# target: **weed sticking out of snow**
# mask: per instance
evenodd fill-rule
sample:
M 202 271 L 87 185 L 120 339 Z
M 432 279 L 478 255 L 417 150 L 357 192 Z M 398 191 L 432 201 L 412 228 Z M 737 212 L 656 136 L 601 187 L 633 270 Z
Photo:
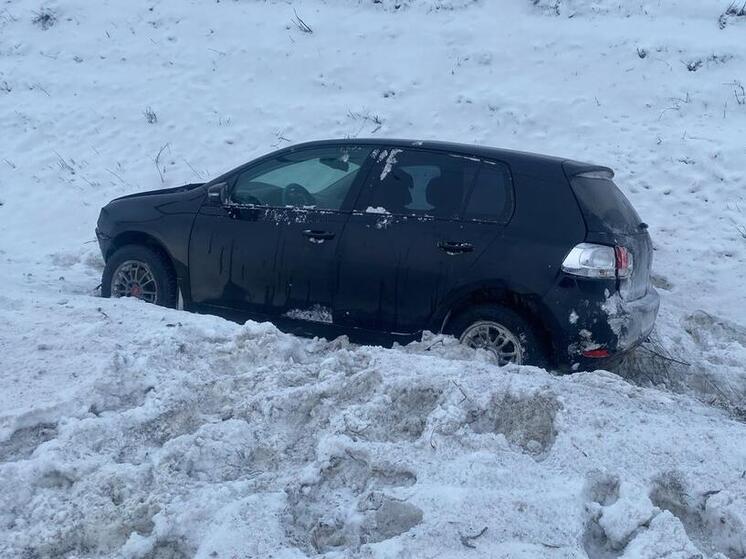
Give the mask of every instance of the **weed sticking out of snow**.
M 151 107 L 147 107 L 143 113 L 147 122 L 150 124 L 154 124 L 158 122 L 158 118 L 156 113 L 155 113 Z
M 737 324 L 719 319 L 700 311 L 685 318 L 682 322 L 683 331 L 695 344 L 695 351 L 676 352 L 670 341 L 655 333 L 649 341 L 628 355 L 615 370 L 621 376 L 641 386 L 654 387 L 692 396 L 704 403 L 724 409 L 732 418 L 746 423 L 746 375 L 741 365 L 741 359 L 746 357 L 746 329 Z
M 49 29 L 55 25 L 57 21 L 57 17 L 53 11 L 47 8 L 43 8 L 38 11 L 34 13 L 34 16 L 31 22 L 45 31 Z
M 740 3 L 736 0 L 729 5 L 723 13 L 719 16 L 718 21 L 719 29 L 724 30 L 730 22 L 741 21 L 746 21 L 746 2 Z

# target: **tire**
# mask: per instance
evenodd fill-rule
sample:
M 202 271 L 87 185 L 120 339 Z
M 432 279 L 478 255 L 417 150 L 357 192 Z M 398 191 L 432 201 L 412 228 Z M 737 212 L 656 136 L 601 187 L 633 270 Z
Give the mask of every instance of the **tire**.
M 115 251 L 109 258 L 106 263 L 102 278 L 101 292 L 102 296 L 107 298 L 112 297 L 133 296 L 164 307 L 175 308 L 178 300 L 178 290 L 175 272 L 168 258 L 162 253 L 142 245 L 126 245 Z M 137 283 L 133 284 L 130 294 L 125 293 L 124 283 L 130 284 L 125 278 L 131 277 L 138 270 L 137 276 L 149 281 L 144 281 L 142 286 Z
M 545 345 L 532 324 L 522 316 L 511 309 L 496 305 L 480 305 L 466 309 L 451 320 L 446 328 L 446 332 L 455 336 L 462 342 L 473 347 L 482 347 L 495 352 L 501 366 L 510 362 L 521 365 L 530 365 L 544 367 L 548 366 L 548 360 Z M 488 337 L 508 340 L 503 349 L 506 353 L 511 353 L 510 348 L 517 342 L 516 360 L 506 361 L 508 357 L 498 353 L 497 348 L 478 344 L 473 345 L 468 338 L 472 336 L 478 337 L 486 329 L 490 332 Z M 498 333 L 502 327 L 507 334 L 504 338 L 500 338 Z

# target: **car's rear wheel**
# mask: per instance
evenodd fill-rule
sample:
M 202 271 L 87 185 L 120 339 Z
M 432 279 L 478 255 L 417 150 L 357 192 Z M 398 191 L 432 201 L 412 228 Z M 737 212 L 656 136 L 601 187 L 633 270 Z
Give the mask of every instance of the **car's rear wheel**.
M 457 337 L 463 344 L 476 349 L 483 349 L 493 354 L 499 366 L 509 365 L 507 364 L 546 366 L 547 360 L 543 342 L 532 324 L 519 314 L 511 309 L 495 305 L 479 305 L 464 311 L 451 320 L 447 331 Z
M 170 263 L 164 255 L 157 251 L 147 247 L 138 245 L 128 245 L 119 249 L 107 259 L 102 279 L 102 297 L 133 297 L 165 307 L 176 307 L 178 294 L 175 274 Z

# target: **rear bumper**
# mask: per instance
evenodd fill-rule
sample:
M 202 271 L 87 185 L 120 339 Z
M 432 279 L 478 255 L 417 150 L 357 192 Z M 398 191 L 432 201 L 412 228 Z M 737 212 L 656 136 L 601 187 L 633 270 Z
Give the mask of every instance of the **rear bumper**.
M 612 367 L 626 354 L 642 343 L 651 334 L 659 309 L 660 297 L 651 284 L 644 297 L 631 301 L 625 301 L 614 288 L 613 283 L 591 282 L 580 280 L 571 288 L 566 284 L 554 293 L 552 311 L 555 332 L 553 345 L 556 364 L 559 369 L 567 371 L 590 370 Z
M 609 347 L 609 356 L 602 358 L 590 358 L 582 355 L 578 355 L 572 365 L 572 370 L 585 370 L 612 369 L 619 364 L 626 355 L 644 342 L 652 332 L 659 308 L 660 299 L 655 289 L 651 286 L 647 294 L 643 298 L 633 301 L 621 303 L 618 308 L 618 315 L 609 318 L 612 330 L 616 330 L 616 346 Z
M 618 339 L 617 351 L 627 351 L 637 346 L 646 339 L 653 329 L 660 305 L 660 298 L 654 287 L 649 286 L 647 294 L 642 298 L 627 302 L 622 302 L 619 307 L 620 311 L 617 322 L 621 332 Z

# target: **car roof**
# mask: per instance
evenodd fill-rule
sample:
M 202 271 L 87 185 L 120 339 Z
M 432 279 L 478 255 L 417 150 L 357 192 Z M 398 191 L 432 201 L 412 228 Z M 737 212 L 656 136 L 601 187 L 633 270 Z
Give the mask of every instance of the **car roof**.
M 490 159 L 495 159 L 522 166 L 539 165 L 565 165 L 567 169 L 572 169 L 572 173 L 600 169 L 611 170 L 606 167 L 556 156 L 512 150 L 481 145 L 477 145 L 440 141 L 385 138 L 342 138 L 311 141 L 291 146 L 285 149 L 293 150 L 303 148 L 342 144 L 351 145 L 382 146 L 400 148 L 411 147 L 422 148 Z
M 259 161 L 303 149 L 318 147 L 344 145 L 383 146 L 389 148 L 419 148 L 461 155 L 501 161 L 509 165 L 513 174 L 531 176 L 554 182 L 562 177 L 569 177 L 588 171 L 609 171 L 613 177 L 613 170 L 607 167 L 555 156 L 477 145 L 440 141 L 385 138 L 338 138 L 309 141 L 288 146 L 252 160 L 213 179 L 206 184 L 215 184 Z

